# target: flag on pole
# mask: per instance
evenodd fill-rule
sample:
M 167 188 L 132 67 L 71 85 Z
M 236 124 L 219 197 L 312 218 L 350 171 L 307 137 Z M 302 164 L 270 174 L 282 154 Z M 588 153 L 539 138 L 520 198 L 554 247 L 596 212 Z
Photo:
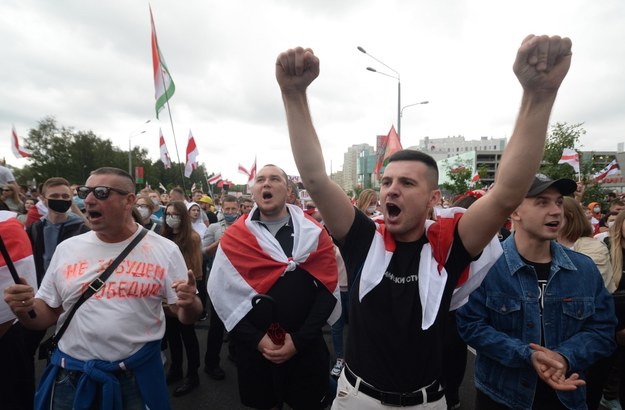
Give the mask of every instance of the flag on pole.
M 380 170 L 388 164 L 388 158 L 396 152 L 403 150 L 398 136 L 395 130 L 394 126 L 392 126 L 387 136 L 383 138 L 380 151 L 378 152 L 376 166 L 375 164 L 374 172 L 379 180 Z
M 254 183 L 256 172 L 257 165 L 256 164 L 256 156 L 254 162 L 254 163 L 249 171 L 244 167 L 240 164 L 239 163 L 238 170 L 239 172 L 248 176 L 248 181 L 247 186 L 251 189 Z
M 207 181 L 209 185 L 214 184 L 221 180 L 222 178 L 222 177 L 221 173 L 218 173 L 213 176 L 207 179 Z
M 600 171 L 594 174 L 592 177 L 596 182 L 600 182 L 602 181 L 607 177 L 611 175 L 618 174 L 620 171 L 618 163 L 616 159 L 615 159 L 611 162 L 604 168 Z
M 164 169 L 168 169 L 171 168 L 171 161 L 165 141 L 162 132 L 162 131 L 159 127 L 159 140 L 160 154 L 160 158 L 163 163 L 164 167 Z
M 240 164 L 239 163 L 238 168 L 239 173 L 241 173 L 249 176 L 250 172 L 244 167 Z
M 190 128 L 189 132 L 188 141 L 186 152 L 186 157 L 185 168 L 184 173 L 185 177 L 190 177 L 192 173 L 197 167 L 198 163 L 197 162 L 197 158 L 199 154 L 197 147 L 195 143 L 193 135 Z
M 561 159 L 558 162 L 558 164 L 569 164 L 574 169 L 576 173 L 580 173 L 580 165 L 579 154 L 574 149 L 568 148 L 564 148 Z
M 155 88 L 155 96 L 156 102 L 155 106 L 157 119 L 159 117 L 159 113 L 164 107 L 167 102 L 173 95 L 175 90 L 175 86 L 168 69 L 166 65 L 158 44 L 152 11 L 150 5 L 151 33 L 151 42 L 153 66 L 153 72 Z
M 479 172 L 476 171 L 474 175 L 473 175 L 469 184 L 469 188 L 473 188 L 480 179 L 480 177 Z
M 164 193 L 168 192 L 167 191 L 166 187 L 159 181 L 159 189 Z
M 31 156 L 31 153 L 20 146 L 18 136 L 14 126 L 12 127 L 12 131 L 11 144 L 12 150 L 16 158 L 27 158 Z

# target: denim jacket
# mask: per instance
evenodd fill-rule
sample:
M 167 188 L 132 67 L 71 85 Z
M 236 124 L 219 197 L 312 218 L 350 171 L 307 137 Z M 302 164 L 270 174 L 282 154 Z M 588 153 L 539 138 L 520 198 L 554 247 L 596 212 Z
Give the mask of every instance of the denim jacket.
M 475 386 L 496 401 L 515 409 L 531 409 L 534 398 L 538 377 L 531 363 L 531 353 L 530 342 L 541 344 L 541 336 L 544 335 L 544 344 L 547 348 L 559 353 L 569 362 L 569 373 L 577 372 L 584 380 L 584 371 L 598 359 L 609 356 L 616 348 L 614 339 L 616 322 L 612 297 L 606 289 L 597 268 L 589 257 L 565 248 L 551 241 L 552 262 L 544 297 L 544 320 L 541 328 L 539 284 L 534 268 L 523 262 L 517 250 L 513 234 L 502 243 L 504 252 L 489 272 L 480 287 L 472 293 L 467 304 L 457 311 L 458 330 L 462 338 L 477 351 L 475 366 Z M 586 386 L 570 392 L 557 392 L 560 401 L 570 409 L 586 409 Z

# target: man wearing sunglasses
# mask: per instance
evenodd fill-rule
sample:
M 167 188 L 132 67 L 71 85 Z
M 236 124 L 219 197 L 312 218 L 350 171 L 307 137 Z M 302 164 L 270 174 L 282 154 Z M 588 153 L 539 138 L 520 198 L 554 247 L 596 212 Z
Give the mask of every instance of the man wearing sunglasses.
M 87 408 L 99 397 L 101 407 L 106 407 L 106 400 L 120 400 L 123 408 L 169 408 L 167 390 L 160 354 L 160 343 L 166 326 L 161 302 L 165 299 L 182 323 L 194 323 L 203 307 L 197 295 L 194 276 L 186 267 L 182 254 L 174 243 L 150 231 L 119 265 L 98 291 L 77 309 L 40 384 L 35 402 L 43 408 L 72 409 L 75 403 Z M 117 168 L 101 168 L 92 172 L 85 185 L 77 188 L 77 194 L 85 202 L 85 211 L 93 231 L 66 240 L 58 245 L 37 295 L 27 283 L 12 286 L 5 290 L 5 300 L 22 323 L 32 329 L 45 329 L 56 323 L 60 327 L 80 294 L 89 286 L 140 232 L 140 226 L 134 222 L 131 212 L 135 202 L 135 182 L 129 174 Z M 111 394 L 101 388 L 116 386 Z M 28 314 L 33 309 L 37 318 L 30 318 Z M 94 368 L 87 373 L 81 370 Z

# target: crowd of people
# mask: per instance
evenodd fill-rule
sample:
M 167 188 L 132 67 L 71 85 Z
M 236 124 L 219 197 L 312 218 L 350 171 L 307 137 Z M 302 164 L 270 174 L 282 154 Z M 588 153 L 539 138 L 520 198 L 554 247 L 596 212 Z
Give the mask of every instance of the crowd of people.
M 603 212 L 598 202 L 582 205 L 583 186 L 570 179 L 553 179 L 536 173 L 541 161 L 550 112 L 571 60 L 571 41 L 557 36 L 527 36 L 518 50 L 514 70 L 523 89 L 522 107 L 492 188 L 484 195 L 469 194 L 450 205 L 440 194 L 436 161 L 422 152 L 405 150 L 392 154 L 384 171 L 379 192 L 368 189 L 353 201 L 326 175 L 324 160 L 307 102 L 307 89 L 319 74 L 319 60 L 311 49 L 295 48 L 279 54 L 275 73 L 283 98 L 293 155 L 309 200 L 299 198 L 297 186 L 278 165 L 269 164 L 257 170 L 251 197 L 226 195 L 214 197 L 198 189 L 188 194 L 179 186 L 161 194 L 148 188 L 137 192 L 133 177 L 120 169 L 106 167 L 93 170 L 83 185 L 72 185 L 60 175 L 46 180 L 38 191 L 25 192 L 1 166 L 0 234 L 20 277 L 11 280 L 9 259 L 0 268 L 4 299 L 0 304 L 0 356 L 7 365 L 0 368 L 0 404 L 7 409 L 52 408 L 171 409 L 167 385 L 173 385 L 174 398 L 200 388 L 201 350 L 195 328 L 197 321 L 210 320 L 204 357 L 204 373 L 218 381 L 226 376 L 219 363 L 223 341 L 228 339 L 228 354 L 236 363 L 240 401 L 244 406 L 260 409 L 377 409 L 394 407 L 444 409 L 460 409 L 459 387 L 464 377 L 468 345 L 476 349 L 474 409 L 575 409 L 618 408 L 625 395 L 625 281 L 623 275 L 625 204 L 615 196 Z M 33 361 L 37 348 L 49 362 L 36 390 Z M 57 331 L 48 354 L 45 332 L 55 325 Z M 322 332 L 330 326 L 334 355 L 330 353 Z

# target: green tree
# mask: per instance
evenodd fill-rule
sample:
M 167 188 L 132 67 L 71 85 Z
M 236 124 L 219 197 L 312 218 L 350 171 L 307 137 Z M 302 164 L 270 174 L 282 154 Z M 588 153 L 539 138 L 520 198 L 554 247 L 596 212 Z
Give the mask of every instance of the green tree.
M 557 123 L 551 126 L 551 129 L 546 141 L 543 159 L 539 172 L 549 176 L 554 179 L 563 178 L 567 178 L 576 179 L 575 170 L 568 164 L 557 164 L 561 158 L 564 148 L 581 148 L 580 138 L 587 133 L 582 127 L 583 123 L 572 124 L 562 123 Z
M 447 182 L 440 185 L 441 189 L 453 197 L 464 193 L 469 190 L 469 183 L 472 176 L 472 172 L 470 168 L 459 167 L 457 168 L 450 168 L 447 172 L 447 176 L 451 182 Z

